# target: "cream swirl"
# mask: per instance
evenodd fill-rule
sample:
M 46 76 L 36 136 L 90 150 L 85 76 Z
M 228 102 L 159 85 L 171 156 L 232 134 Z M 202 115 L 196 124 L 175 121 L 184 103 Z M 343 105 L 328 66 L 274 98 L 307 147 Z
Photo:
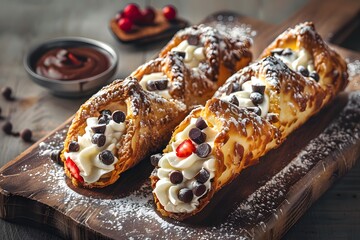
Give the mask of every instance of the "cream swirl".
M 118 160 L 114 155 L 114 162 L 109 165 L 103 163 L 99 158 L 99 153 L 104 150 L 108 150 L 115 154 L 116 150 L 119 146 L 117 146 L 118 141 L 123 134 L 125 130 L 125 122 L 117 123 L 111 119 L 107 125 L 104 133 L 106 140 L 105 144 L 101 147 L 98 147 L 97 144 L 92 143 L 91 139 L 94 134 L 91 128 L 98 124 L 98 118 L 94 117 L 91 117 L 86 120 L 87 125 L 85 129 L 85 134 L 81 136 L 78 136 L 78 142 L 80 147 L 79 151 L 75 152 L 65 152 L 65 157 L 71 159 L 78 167 L 81 175 L 86 183 L 92 183 L 98 181 L 101 177 L 101 176 L 114 170 L 114 165 Z
M 178 46 L 174 47 L 171 51 L 178 51 L 185 52 L 185 56 L 184 61 L 185 65 L 195 70 L 198 68 L 200 62 L 204 60 L 205 60 L 204 47 L 200 46 L 190 45 L 188 41 L 187 40 L 183 40 Z
M 175 142 L 172 143 L 172 151 L 164 154 L 162 158 L 159 160 L 157 174 L 159 179 L 153 192 L 154 192 L 165 210 L 171 212 L 184 212 L 188 213 L 194 211 L 199 204 L 199 199 L 207 193 L 211 188 L 211 179 L 213 179 L 215 174 L 215 157 L 211 154 L 204 158 L 200 157 L 194 153 L 185 158 L 180 158 L 176 156 L 175 150 L 184 140 L 189 139 L 189 133 L 192 128 L 195 128 L 196 119 L 192 118 L 189 125 L 181 132 L 175 136 Z M 195 195 L 189 203 L 186 203 L 180 200 L 178 196 L 180 190 L 184 188 L 190 189 L 194 189 L 198 183 L 195 177 L 202 168 L 206 169 L 209 173 L 210 176 L 204 184 L 206 188 L 205 192 L 199 196 Z M 214 141 L 218 131 L 212 128 L 208 127 L 202 130 L 206 135 L 206 142 L 211 146 L 212 150 L 214 146 Z M 175 170 L 180 171 L 183 176 L 182 182 L 178 184 L 174 184 L 170 181 L 169 174 Z

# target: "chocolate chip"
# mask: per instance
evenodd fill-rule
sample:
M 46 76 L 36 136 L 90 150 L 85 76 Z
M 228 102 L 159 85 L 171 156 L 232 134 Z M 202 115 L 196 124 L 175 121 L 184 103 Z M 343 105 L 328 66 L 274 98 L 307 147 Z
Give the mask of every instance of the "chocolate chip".
M 153 166 L 156 167 L 158 166 L 158 163 L 161 158 L 162 158 L 162 154 L 160 153 L 156 154 L 155 154 L 150 157 L 150 161 Z
M 100 115 L 98 119 L 98 124 L 108 124 L 110 121 L 111 120 L 109 115 Z
M 284 49 L 284 51 L 282 53 L 283 56 L 289 56 L 293 54 L 293 51 L 289 48 L 288 48 Z
M 174 54 L 182 58 L 185 58 L 186 54 L 184 51 L 173 51 Z
M 199 197 L 203 195 L 206 191 L 206 186 L 203 184 L 197 182 L 194 184 L 196 184 L 194 188 L 193 187 L 193 192 L 195 196 Z
M 263 95 L 265 91 L 265 85 L 258 83 L 254 83 L 256 84 L 252 84 L 252 88 L 253 92 L 257 92 Z
M 112 112 L 110 110 L 106 109 L 105 109 L 101 111 L 100 112 L 101 115 L 106 115 L 111 116 Z
M 3 87 L 1 91 L 3 96 L 6 100 L 11 100 L 13 99 L 11 95 L 12 95 L 12 89 L 9 87 Z
M 99 125 L 95 125 L 91 127 L 92 131 L 95 133 L 104 133 L 106 129 L 106 124 L 97 124 Z
M 309 77 L 313 78 L 316 82 L 318 82 L 320 78 L 317 72 L 315 71 L 314 71 L 310 73 Z
M 100 161 L 106 165 L 110 165 L 114 163 L 114 157 L 113 153 L 109 150 L 106 150 L 102 151 L 99 155 L 99 157 Z
M 71 141 L 69 145 L 69 152 L 78 152 L 80 148 L 80 144 L 79 146 L 78 142 L 74 141 Z
M 299 66 L 298 68 L 298 72 L 304 76 L 304 77 L 308 77 L 309 76 L 309 72 L 308 69 L 303 66 Z
M 150 81 L 147 82 L 146 87 L 148 91 L 153 91 L 157 90 L 156 87 L 155 81 L 150 80 Z
M 197 46 L 199 42 L 199 40 L 198 36 L 194 35 L 190 35 L 187 40 L 189 45 L 192 45 Z
M 258 115 L 261 116 L 261 109 L 258 107 L 247 107 L 246 109 L 252 112 L 253 112 Z
M 155 85 L 157 90 L 163 90 L 167 89 L 168 81 L 167 79 L 160 79 L 162 80 L 157 80 L 155 81 Z
M 209 179 L 210 175 L 209 171 L 207 169 L 203 168 L 196 174 L 196 176 L 194 177 L 198 182 L 203 184 L 204 183 Z
M 176 170 L 175 171 L 171 171 L 169 175 L 170 182 L 174 184 L 180 184 L 183 180 L 183 176 L 181 172 Z
M 53 150 L 52 152 L 51 150 L 50 157 L 53 161 L 54 161 L 58 163 L 60 163 L 60 155 L 61 151 L 59 150 Z
M 182 188 L 181 190 L 180 188 L 178 195 L 178 199 L 182 201 L 183 202 L 188 203 L 192 201 L 193 197 L 193 193 L 190 189 L 186 188 Z
M 115 111 L 114 111 L 112 115 L 112 120 L 116 122 L 117 123 L 119 123 L 124 122 L 126 117 L 124 112 L 123 112 L 119 110 Z
M 257 92 L 252 92 L 250 95 L 250 99 L 253 103 L 255 105 L 261 104 L 264 100 L 264 96 L 261 94 Z
M 235 83 L 230 84 L 226 92 L 226 95 L 230 95 L 230 94 L 241 90 L 241 86 L 240 84 L 235 82 Z
M 195 154 L 196 153 L 199 157 L 203 158 L 207 157 L 211 152 L 211 146 L 207 143 L 203 143 L 198 146 L 197 146 Z
M 206 134 L 202 132 L 199 128 L 192 128 L 189 132 L 189 138 L 195 142 L 195 143 L 199 144 L 203 143 L 206 139 Z
M 29 129 L 23 129 L 25 130 L 21 131 L 20 136 L 25 142 L 31 142 L 32 135 L 32 131 Z
M 232 104 L 237 105 L 235 106 L 239 106 L 239 102 L 237 97 L 234 95 L 233 94 L 230 98 L 229 102 Z
M 12 125 L 11 123 L 7 121 L 7 123 L 6 121 L 2 127 L 2 129 L 5 133 L 10 135 L 12 132 Z
M 96 146 L 101 147 L 105 145 L 106 140 L 106 136 L 103 134 L 99 134 L 97 133 L 93 135 L 91 141 L 92 143 L 98 145 Z
M 267 116 L 267 120 L 272 123 L 275 123 L 279 121 L 279 120 L 276 114 L 272 113 L 268 113 Z
M 276 48 L 272 50 L 271 51 L 271 55 L 274 56 L 275 54 L 280 55 L 281 55 L 284 50 L 285 49 L 280 48 Z
M 196 121 L 195 126 L 201 130 L 202 130 L 208 127 L 208 126 L 205 121 L 202 117 L 199 117 Z

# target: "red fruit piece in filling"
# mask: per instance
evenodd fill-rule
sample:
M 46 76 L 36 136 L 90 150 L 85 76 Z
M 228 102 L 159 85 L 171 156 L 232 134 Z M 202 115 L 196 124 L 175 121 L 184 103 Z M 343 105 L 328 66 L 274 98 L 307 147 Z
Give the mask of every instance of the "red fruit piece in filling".
M 196 151 L 196 149 L 194 145 L 190 139 L 186 139 L 188 140 L 184 140 L 176 149 L 176 156 L 178 157 L 185 158 L 189 156 L 194 152 Z
M 166 19 L 170 21 L 175 19 L 176 17 L 176 11 L 175 7 L 171 5 L 169 5 L 165 6 L 162 10 L 162 11 Z
M 77 166 L 72 160 L 68 157 L 66 161 L 66 165 L 70 172 L 72 176 L 76 179 L 81 182 L 84 182 L 84 180 L 82 176 L 80 174 L 79 168 Z
M 141 20 L 142 16 L 142 14 L 137 4 L 131 3 L 133 4 L 129 4 L 124 8 L 123 13 L 124 11 L 124 16 L 128 18 L 133 22 L 137 22 L 137 21 Z
M 118 22 L 118 24 L 119 28 L 125 32 L 127 32 L 131 31 L 133 24 L 133 23 L 130 19 L 126 18 L 121 18 Z

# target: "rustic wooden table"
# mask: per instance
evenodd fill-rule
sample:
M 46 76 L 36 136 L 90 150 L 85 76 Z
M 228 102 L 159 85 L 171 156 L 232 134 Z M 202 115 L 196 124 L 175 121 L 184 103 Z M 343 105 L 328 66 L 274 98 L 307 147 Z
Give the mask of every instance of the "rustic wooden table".
M 22 58 L 29 47 L 34 44 L 51 38 L 65 36 L 83 36 L 103 41 L 110 44 L 118 51 L 120 60 L 115 78 L 125 77 L 138 66 L 154 56 L 167 41 L 140 47 L 132 47 L 118 43 L 111 35 L 108 28 L 108 22 L 111 17 L 128 2 L 87 0 L 77 1 L 36 0 L 32 1 L 0 0 L 0 88 L 7 86 L 12 88 L 15 101 L 8 102 L 0 96 L 1 115 L 12 122 L 16 132 L 26 128 L 32 129 L 35 140 L 39 139 L 47 134 L 71 116 L 86 99 L 66 99 L 53 96 L 44 89 L 33 83 L 26 74 L 22 62 Z M 321 197 L 286 235 L 285 239 L 358 239 L 360 235 L 360 164 L 358 163 L 349 173 Z M 288 18 L 305 3 L 301 1 L 289 1 L 285 3 L 279 0 L 269 1 L 215 1 L 187 1 L 174 2 L 181 16 L 193 23 L 199 22 L 208 15 L 219 10 L 230 9 L 234 11 L 273 23 L 278 23 Z M 0 220 L 0 239 L 56 239 L 57 237 L 45 231 L 11 223 Z M 0 135 L 0 167 L 18 155 L 31 145 L 13 136 L 7 136 L 1 130 Z M 137 1 L 141 6 L 150 5 L 159 8 L 166 5 L 169 1 L 154 0 L 152 1 Z M 355 44 L 358 40 L 355 35 L 355 40 L 347 40 L 347 46 L 360 47 Z M 0 126 L 5 121 L 1 119 Z

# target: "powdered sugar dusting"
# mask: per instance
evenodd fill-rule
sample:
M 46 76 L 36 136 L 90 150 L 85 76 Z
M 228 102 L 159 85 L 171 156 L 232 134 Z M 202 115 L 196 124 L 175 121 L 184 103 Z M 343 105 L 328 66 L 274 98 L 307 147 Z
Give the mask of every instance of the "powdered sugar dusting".
M 356 60 L 352 62 L 350 62 L 348 61 L 347 67 L 348 65 L 349 80 L 351 81 L 356 75 L 360 75 L 360 60 Z

